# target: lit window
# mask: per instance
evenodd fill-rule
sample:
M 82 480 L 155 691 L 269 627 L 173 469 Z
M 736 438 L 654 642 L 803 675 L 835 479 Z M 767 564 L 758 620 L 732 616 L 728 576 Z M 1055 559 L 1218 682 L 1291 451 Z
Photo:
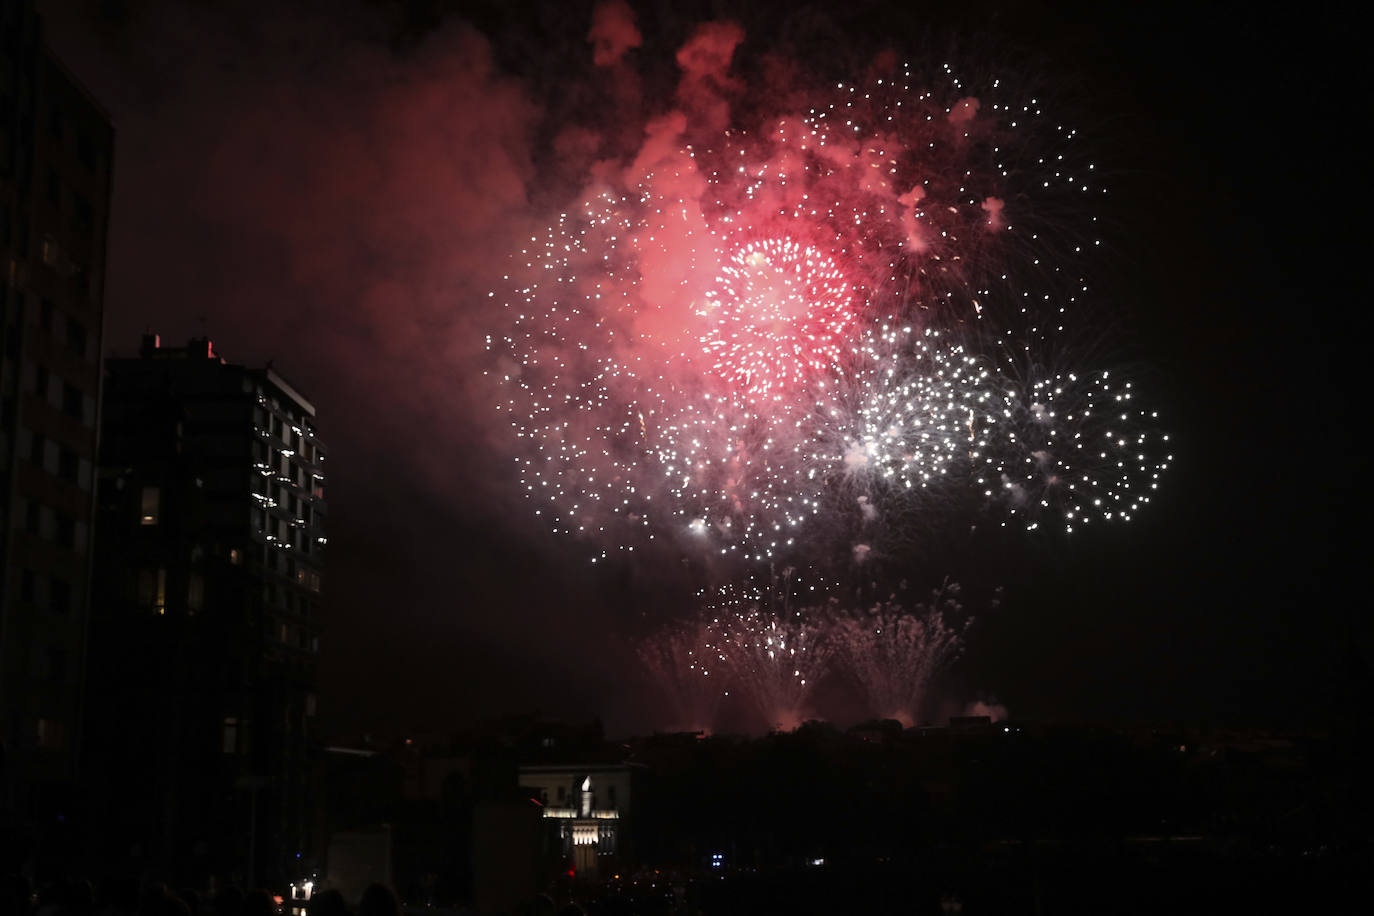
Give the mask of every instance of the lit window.
M 231 548 L 229 552 L 229 562 L 233 565 L 239 565 L 241 561 L 240 551 L 236 548 Z
M 146 568 L 138 571 L 137 588 L 137 601 L 140 606 L 150 608 L 160 615 L 165 614 L 166 608 L 165 596 L 166 576 L 165 568 L 152 569 Z
M 141 492 L 141 524 L 145 526 L 155 526 L 159 523 L 160 503 L 160 487 L 154 486 L 144 486 Z

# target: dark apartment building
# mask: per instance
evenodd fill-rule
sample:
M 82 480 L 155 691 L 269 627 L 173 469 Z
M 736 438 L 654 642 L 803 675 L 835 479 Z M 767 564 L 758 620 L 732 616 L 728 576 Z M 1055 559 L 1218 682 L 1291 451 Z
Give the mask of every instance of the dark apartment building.
M 0 543 L 0 833 L 7 841 L 65 819 L 72 804 L 81 731 L 82 684 L 90 574 L 106 238 L 114 135 L 109 118 L 44 48 L 41 24 L 30 3 L 0 0 Z
M 195 887 L 220 882 L 281 887 L 300 878 L 312 858 L 310 778 L 313 756 L 321 579 L 325 549 L 325 449 L 317 434 L 313 404 L 272 369 L 230 364 L 216 354 L 208 339 L 192 339 L 185 347 L 164 347 L 149 334 L 136 357 L 106 360 L 97 533 L 96 595 L 91 608 L 86 777 L 92 787 L 91 822 L 109 827 L 99 842 L 106 862 L 126 873 L 158 874 Z

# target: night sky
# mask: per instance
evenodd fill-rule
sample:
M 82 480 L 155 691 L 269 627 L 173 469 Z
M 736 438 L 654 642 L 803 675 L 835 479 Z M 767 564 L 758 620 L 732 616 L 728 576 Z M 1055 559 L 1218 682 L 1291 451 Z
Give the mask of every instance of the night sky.
M 955 540 L 938 553 L 967 585 L 1004 585 L 1004 605 L 980 619 L 964 660 L 942 687 L 946 706 L 994 695 L 1014 716 L 1050 720 L 1318 723 L 1368 707 L 1366 460 L 1354 447 L 1367 412 L 1355 405 L 1368 287 L 1358 282 L 1367 163 L 1353 142 L 1368 102 L 1352 102 L 1353 42 L 1339 23 L 1295 19 L 1240 4 L 1198 16 L 1186 7 L 1023 3 L 633 3 L 643 44 L 625 53 L 640 82 L 628 90 L 592 64 L 592 3 L 221 3 L 206 11 L 173 2 L 40 3 L 50 46 L 109 112 L 117 130 L 105 330 L 106 353 L 129 355 L 146 329 L 173 344 L 206 334 L 229 361 L 273 365 L 313 399 L 331 455 L 327 619 L 321 658 L 321 713 L 333 736 L 446 728 L 501 711 L 532 710 L 578 720 L 600 714 L 614 733 L 654 723 L 627 647 L 673 600 L 656 592 L 660 571 L 621 564 L 592 568 L 579 544 L 543 533 L 520 498 L 482 367 L 494 316 L 486 299 L 517 240 L 547 222 L 579 184 L 564 148 L 571 122 L 633 149 L 643 122 L 581 120 L 595 100 L 637 91 L 645 107 L 665 106 L 677 77 L 673 53 L 703 21 L 734 19 L 745 29 L 737 67 L 771 51 L 833 69 L 885 50 L 950 54 L 1023 79 L 1067 110 L 1096 145 L 1112 191 L 1100 281 L 1115 344 L 1174 432 L 1175 460 L 1160 497 L 1130 525 L 1071 538 L 1045 533 L 992 557 L 962 556 Z

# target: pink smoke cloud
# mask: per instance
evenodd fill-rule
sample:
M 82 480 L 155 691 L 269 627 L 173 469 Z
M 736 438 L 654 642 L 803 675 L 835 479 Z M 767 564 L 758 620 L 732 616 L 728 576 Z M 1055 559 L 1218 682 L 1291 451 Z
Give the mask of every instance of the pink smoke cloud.
M 641 46 L 642 37 L 636 26 L 634 13 L 625 0 L 604 0 L 594 9 L 592 26 L 587 37 L 593 48 L 593 61 L 596 67 L 610 67 L 619 64 L 627 51 Z
M 948 116 L 949 123 L 957 125 L 967 124 L 973 121 L 980 107 L 978 98 L 968 97 L 958 101 L 951 109 Z
M 982 208 L 988 215 L 987 226 L 992 229 L 1000 229 L 1005 227 L 1005 221 L 1002 215 L 1004 207 L 1004 201 L 996 197 L 989 197 L 981 204 Z
M 703 22 L 677 52 L 676 59 L 683 74 L 677 90 L 679 103 L 695 115 L 695 120 L 705 127 L 716 129 L 725 127 L 729 119 L 729 98 L 740 90 L 740 84 L 729 73 L 734 53 L 745 37 L 743 30 L 736 22 Z
M 993 722 L 1004 721 L 1009 716 L 1005 705 L 998 703 L 994 700 L 990 702 L 977 701 L 966 706 L 964 716 L 986 716 Z

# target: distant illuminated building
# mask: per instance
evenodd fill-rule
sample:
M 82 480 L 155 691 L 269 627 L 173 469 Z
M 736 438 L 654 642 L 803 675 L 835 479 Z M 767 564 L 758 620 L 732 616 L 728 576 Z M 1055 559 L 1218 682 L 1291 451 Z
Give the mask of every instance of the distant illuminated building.
M 634 775 L 639 768 L 631 763 L 605 765 L 565 766 L 536 765 L 520 767 L 520 783 L 541 806 L 550 850 L 575 876 L 588 879 L 627 867 Z
M 314 405 L 272 368 L 252 368 L 225 362 L 205 337 L 171 348 L 147 334 L 137 357 L 107 359 L 101 456 L 96 575 L 98 589 L 91 613 L 89 725 L 93 776 L 106 781 L 95 793 L 105 807 L 100 821 L 121 826 L 108 842 L 138 850 L 126 866 L 152 868 L 190 885 L 211 881 L 281 887 L 308 876 L 299 870 L 313 853 L 309 831 L 314 819 L 307 787 L 313 759 L 323 563 L 326 549 L 325 448 L 316 430 Z

